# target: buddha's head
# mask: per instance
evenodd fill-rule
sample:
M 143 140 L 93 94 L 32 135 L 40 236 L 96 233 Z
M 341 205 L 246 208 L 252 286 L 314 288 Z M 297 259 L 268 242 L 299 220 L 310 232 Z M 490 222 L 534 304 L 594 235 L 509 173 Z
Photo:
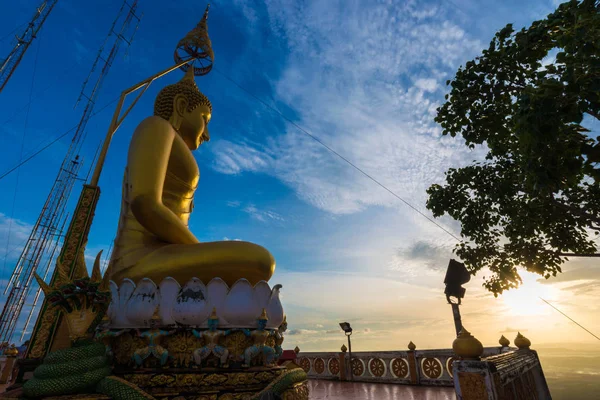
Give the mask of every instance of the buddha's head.
M 211 140 L 207 126 L 211 118 L 212 112 L 212 105 L 206 96 L 200 92 L 194 80 L 193 72 L 193 68 L 189 68 L 188 71 L 182 80 L 174 84 L 167 86 L 160 91 L 155 101 L 154 110 L 154 115 L 162 118 L 170 122 L 173 127 L 179 134 L 190 149 L 195 151 L 203 142 Z

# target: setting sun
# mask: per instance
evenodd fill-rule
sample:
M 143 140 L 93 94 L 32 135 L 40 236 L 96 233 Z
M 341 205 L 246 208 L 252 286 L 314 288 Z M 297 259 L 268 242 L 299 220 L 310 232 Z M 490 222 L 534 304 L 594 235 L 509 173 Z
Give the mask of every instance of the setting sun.
M 510 290 L 503 293 L 500 297 L 505 307 L 507 312 L 514 316 L 522 316 L 545 315 L 552 313 L 552 309 L 539 298 L 542 298 L 550 302 L 557 300 L 558 294 L 558 289 L 550 285 L 546 285 L 538 282 L 539 275 L 527 272 L 521 272 L 523 283 L 518 289 Z

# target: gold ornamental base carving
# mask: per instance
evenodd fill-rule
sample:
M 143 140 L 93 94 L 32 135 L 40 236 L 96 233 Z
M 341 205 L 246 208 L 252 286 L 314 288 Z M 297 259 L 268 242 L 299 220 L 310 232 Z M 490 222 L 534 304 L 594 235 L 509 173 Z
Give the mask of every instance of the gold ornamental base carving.
M 487 390 L 485 382 L 485 378 L 483 374 L 472 372 L 473 373 L 468 373 L 458 372 L 458 378 L 461 392 L 463 400 L 479 400 L 487 398 Z
M 249 398 L 264 389 L 285 371 L 285 367 L 265 368 L 256 367 L 248 370 L 228 370 L 216 369 L 191 370 L 167 369 L 152 371 L 138 371 L 120 376 L 158 399 L 165 400 L 186 400 L 191 399 L 198 400 L 202 399 L 213 400 L 240 400 Z M 308 400 L 308 389 L 305 382 L 287 390 L 284 394 L 284 399 L 293 400 Z M 303 393 L 307 394 L 302 397 Z
M 287 390 L 282 394 L 282 400 L 309 400 L 309 395 L 308 382 L 303 382 L 294 386 L 294 387 Z
M 203 340 L 194 336 L 191 332 L 183 330 L 166 337 L 161 340 L 161 346 L 168 351 L 169 359 L 165 367 L 178 368 L 190 368 L 195 366 L 193 360 L 193 351 L 205 345 Z M 105 344 L 110 345 L 113 350 L 114 356 L 114 363 L 121 367 L 132 367 L 134 364 L 133 359 L 133 355 L 136 350 L 147 346 L 147 342 L 142 338 L 136 335 L 133 330 L 116 337 L 107 338 Z M 244 349 L 253 345 L 252 339 L 247 337 L 241 332 L 234 332 L 229 335 L 221 339 L 219 344 L 229 350 L 231 363 L 241 363 L 243 360 Z M 144 362 L 144 367 L 151 368 L 155 368 L 159 367 L 158 360 L 153 357 L 148 357 Z M 211 365 L 218 366 L 218 359 L 211 355 L 208 360 Z M 267 339 L 266 345 L 272 347 L 275 345 L 275 339 L 271 337 Z M 258 364 L 262 361 L 260 355 L 253 360 L 253 363 Z

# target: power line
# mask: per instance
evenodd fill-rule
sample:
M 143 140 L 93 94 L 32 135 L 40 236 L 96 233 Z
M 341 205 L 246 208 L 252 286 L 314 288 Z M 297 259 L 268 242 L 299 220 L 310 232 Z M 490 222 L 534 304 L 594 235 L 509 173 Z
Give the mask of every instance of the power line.
M 441 225 L 436 222 L 400 196 L 369 174 L 345 157 L 300 126 L 281 112 L 246 89 L 234 80 L 223 73 L 218 69 L 213 66 L 213 69 L 223 77 L 231 82 L 240 89 L 255 99 L 268 108 L 277 113 L 284 119 L 299 130 L 324 147 L 330 152 L 345 162 L 359 172 L 405 204 L 409 207 L 455 239 L 455 240 L 460 241 L 458 237 Z
M 19 159 L 22 160 L 29 119 L 30 109 L 30 105 L 32 101 L 32 97 L 38 63 L 39 52 L 41 47 L 41 38 L 38 43 L 35 59 L 34 58 L 33 70 L 30 87 L 29 95 L 29 99 L 26 112 L 24 124 L 24 128 L 20 151 Z M 8 229 L 6 246 L 4 259 L 1 271 L 1 275 L 4 275 L 7 259 L 13 220 L 18 190 L 20 171 L 18 168 L 14 192 Z
M 46 149 L 70 133 L 75 129 L 76 129 L 79 124 L 76 124 L 68 130 L 34 153 L 21 162 L 17 165 L 10 169 L 0 176 L 0 180 L 4 178 L 16 170 L 39 154 Z M 108 107 L 115 103 L 120 97 L 116 97 L 91 115 L 90 118 L 96 115 L 101 112 Z
M 558 312 L 570 320 L 578 326 L 584 330 L 597 339 L 600 340 L 600 338 L 577 322 L 561 311 L 543 298 L 539 297 L 539 298 Z
M 0 42 L 4 41 L 7 38 L 13 34 L 18 30 L 20 29 L 28 23 L 23 23 L 21 24 L 15 28 L 10 32 L 6 35 L 1 38 L 0 37 Z
M 56 75 L 54 81 L 47 86 L 36 94 L 32 99 L 25 104 L 19 109 L 18 109 L 7 119 L 3 122 L 0 126 L 4 126 L 28 107 L 29 107 L 32 101 L 36 100 L 42 96 L 46 91 L 62 80 L 63 76 L 67 75 L 73 70 L 79 66 L 78 64 L 73 64 L 68 67 L 61 73 Z

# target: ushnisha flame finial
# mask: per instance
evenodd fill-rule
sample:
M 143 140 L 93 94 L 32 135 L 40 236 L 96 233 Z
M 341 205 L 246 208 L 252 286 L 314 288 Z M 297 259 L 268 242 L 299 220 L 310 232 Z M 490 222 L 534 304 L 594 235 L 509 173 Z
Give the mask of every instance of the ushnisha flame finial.
M 216 311 L 216 307 L 213 307 L 212 313 L 211 314 L 209 318 L 211 320 L 217 320 L 220 318 L 217 315 Z
M 176 63 L 180 63 L 186 60 L 194 59 L 195 60 L 181 66 L 182 71 L 187 71 L 193 63 L 197 62 L 199 66 L 193 66 L 193 72 L 195 76 L 205 75 L 211 71 L 214 59 L 214 54 L 208 32 L 207 20 L 210 4 L 208 4 L 202 18 L 196 27 L 189 32 L 184 38 L 180 40 L 174 53 L 174 59 Z

